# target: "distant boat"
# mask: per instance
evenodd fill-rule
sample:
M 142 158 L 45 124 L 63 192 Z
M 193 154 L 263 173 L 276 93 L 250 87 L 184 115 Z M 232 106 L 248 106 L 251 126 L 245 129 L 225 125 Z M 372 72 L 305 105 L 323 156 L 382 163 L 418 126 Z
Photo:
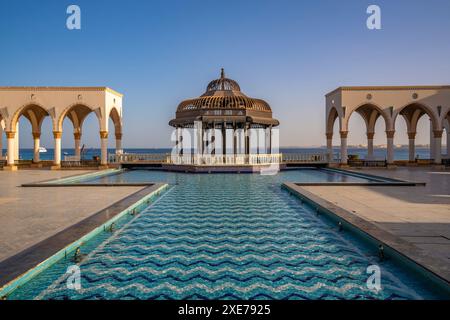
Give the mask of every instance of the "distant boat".
M 48 150 L 44 147 L 39 147 L 39 153 L 46 153 L 47 151 Z

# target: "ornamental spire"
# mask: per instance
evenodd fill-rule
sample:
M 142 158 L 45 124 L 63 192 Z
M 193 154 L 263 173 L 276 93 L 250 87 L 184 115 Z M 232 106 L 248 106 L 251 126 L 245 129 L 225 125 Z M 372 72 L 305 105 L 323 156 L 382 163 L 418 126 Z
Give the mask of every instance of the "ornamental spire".
M 224 68 L 221 68 L 221 79 L 224 79 L 225 77 L 225 75 Z

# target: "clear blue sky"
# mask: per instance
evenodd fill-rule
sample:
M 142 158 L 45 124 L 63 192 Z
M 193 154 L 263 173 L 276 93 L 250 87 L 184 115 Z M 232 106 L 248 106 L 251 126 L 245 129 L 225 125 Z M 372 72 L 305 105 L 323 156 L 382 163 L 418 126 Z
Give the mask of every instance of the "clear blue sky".
M 246 95 L 262 98 L 269 102 L 281 124 L 281 146 L 299 146 L 324 144 L 324 94 L 341 85 L 450 84 L 450 0 L 415 1 L 407 0 L 383 1 L 348 0 L 342 1 L 249 1 L 180 0 L 150 1 L 1 1 L 0 5 L 0 85 L 108 86 L 124 94 L 124 147 L 162 147 L 170 145 L 168 122 L 174 115 L 177 104 L 182 100 L 202 94 L 208 82 L 218 77 L 220 68 L 224 67 L 228 76 L 238 81 Z M 372 32 L 366 28 L 366 7 L 376 3 L 382 8 L 382 30 Z M 80 5 L 82 13 L 82 29 L 77 31 L 66 30 L 66 9 L 69 4 Z M 99 146 L 98 128 L 93 115 L 87 120 L 83 142 L 92 147 Z M 365 139 L 363 124 L 356 117 L 351 122 L 350 143 L 364 143 Z M 28 147 L 32 142 L 28 123 L 21 120 L 21 146 Z M 68 120 L 64 127 L 63 147 L 72 147 L 72 129 Z M 52 147 L 50 124 L 46 119 L 43 130 L 43 144 Z M 426 143 L 428 138 L 427 128 L 422 128 L 418 143 Z M 406 143 L 406 133 L 399 133 L 395 143 Z M 379 131 L 375 143 L 385 143 L 385 134 Z M 383 129 L 380 120 L 376 128 Z

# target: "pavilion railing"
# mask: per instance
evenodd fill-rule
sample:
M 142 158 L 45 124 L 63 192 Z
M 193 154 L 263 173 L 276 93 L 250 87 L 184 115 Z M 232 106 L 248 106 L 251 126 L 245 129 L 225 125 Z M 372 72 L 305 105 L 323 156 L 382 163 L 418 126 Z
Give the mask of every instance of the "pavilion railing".
M 294 163 L 327 163 L 329 159 L 328 153 L 296 153 L 274 154 L 252 154 L 248 155 L 242 154 L 233 155 L 233 154 L 200 155 L 194 154 L 176 155 L 157 153 L 125 153 L 123 154 L 110 154 L 108 157 L 109 163 L 154 163 L 177 164 L 204 165 L 240 165 Z
M 131 163 L 135 162 L 156 163 L 167 163 L 167 157 L 170 155 L 166 153 L 124 153 L 122 154 L 109 154 L 109 159 L 107 160 L 111 163 Z
M 326 163 L 330 162 L 329 159 L 329 155 L 326 153 L 284 153 L 282 156 L 282 161 L 285 163 Z
M 166 163 L 173 164 L 196 165 L 246 165 L 269 164 L 277 164 L 281 163 L 282 159 L 282 154 L 253 154 L 247 155 L 243 154 L 231 155 L 196 155 L 188 154 L 183 156 L 175 155 L 168 155 Z

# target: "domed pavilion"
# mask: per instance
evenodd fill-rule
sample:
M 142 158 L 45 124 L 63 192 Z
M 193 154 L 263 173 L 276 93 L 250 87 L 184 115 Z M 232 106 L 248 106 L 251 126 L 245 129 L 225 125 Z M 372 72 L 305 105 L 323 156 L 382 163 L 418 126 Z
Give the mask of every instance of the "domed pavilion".
M 182 101 L 178 106 L 175 119 L 170 120 L 169 125 L 176 128 L 176 138 L 177 154 L 184 159 L 183 163 L 202 164 L 209 164 L 209 156 L 213 156 L 216 164 L 251 164 L 252 160 L 248 157 L 252 155 L 272 155 L 272 128 L 279 126 L 279 121 L 273 118 L 270 105 L 262 99 L 252 98 L 245 95 L 237 82 L 226 77 L 223 67 L 220 78 L 212 81 L 208 85 L 205 93 L 199 97 Z M 194 129 L 193 144 L 194 148 L 187 151 L 186 142 L 183 136 L 187 129 Z M 264 160 L 258 158 L 256 163 L 273 162 L 273 158 Z M 190 161 L 189 155 L 196 156 L 195 160 Z M 237 160 L 236 156 L 248 156 Z M 217 139 L 220 134 L 221 139 Z

